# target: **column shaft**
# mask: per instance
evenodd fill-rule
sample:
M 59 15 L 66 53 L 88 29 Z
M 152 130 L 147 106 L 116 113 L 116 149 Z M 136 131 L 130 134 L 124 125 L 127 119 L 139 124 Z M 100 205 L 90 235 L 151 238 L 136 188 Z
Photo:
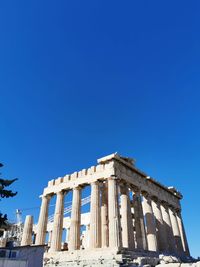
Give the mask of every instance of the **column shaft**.
M 91 195 L 90 222 L 90 248 L 97 248 L 101 247 L 101 221 L 100 202 L 100 197 L 99 182 L 97 181 L 91 184 Z
M 51 244 L 50 251 L 60 251 L 61 249 L 62 236 L 63 226 L 63 221 L 64 203 L 64 193 L 62 192 L 58 192 L 57 195 L 55 211 L 54 216 L 53 228 Z
M 102 185 L 101 192 L 102 197 L 101 202 L 102 200 L 101 207 L 101 225 L 102 243 L 102 247 L 108 247 L 109 242 L 108 235 L 108 196 L 107 183 L 103 183 Z
M 69 250 L 76 250 L 80 249 L 80 229 L 81 211 L 81 191 L 80 187 L 77 187 L 73 189 L 73 195 L 72 206 L 71 219 L 69 237 Z
M 141 197 L 140 193 L 137 188 L 133 196 L 133 203 L 134 213 L 135 223 L 136 239 L 137 249 L 142 250 L 147 250 L 147 243 L 145 227 L 144 221 L 143 210 L 141 201 Z
M 25 221 L 23 232 L 21 244 L 21 246 L 25 246 L 30 245 L 32 244 L 32 240 L 33 224 L 33 216 L 27 215 Z
M 122 246 L 125 248 L 129 248 L 130 250 L 134 250 L 135 246 L 134 236 L 133 225 L 132 217 L 130 200 L 128 188 L 126 184 L 122 184 L 120 187 L 121 193 L 121 218 L 122 236 Z
M 181 236 L 178 224 L 177 219 L 175 212 L 172 208 L 169 208 L 169 213 L 172 226 L 173 233 L 175 240 L 176 249 L 178 254 L 183 254 L 183 248 L 182 243 Z
M 161 203 L 161 206 L 160 204 L 163 219 L 165 230 L 166 234 L 167 232 L 167 236 L 168 244 L 167 251 L 171 253 L 175 253 L 176 251 L 175 244 L 175 240 L 173 235 L 171 222 L 169 214 L 169 212 L 168 208 L 167 203 Z
M 158 249 L 160 251 L 167 251 L 168 243 L 166 229 L 164 226 L 163 218 L 162 215 L 159 201 L 157 200 L 153 200 L 152 203 L 153 212 L 155 217 L 157 231 L 157 235 Z
M 179 228 L 182 242 L 183 249 L 186 255 L 189 256 L 190 256 L 190 253 L 188 244 L 186 236 L 183 222 L 182 218 L 181 213 L 179 210 L 176 215 Z
M 119 212 L 118 194 L 118 190 L 117 181 L 114 177 L 110 177 L 108 180 L 108 198 L 109 222 L 109 247 L 112 247 L 121 248 L 122 244 L 121 235 L 121 230 Z
M 37 231 L 35 244 L 38 245 L 44 245 L 45 243 L 46 232 L 47 228 L 48 214 L 48 208 L 50 197 L 48 196 L 43 196 L 42 198 L 42 202 L 40 212 L 39 218 L 37 226 Z
M 143 207 L 144 215 L 146 219 L 146 230 L 148 246 L 148 250 L 153 251 L 157 251 L 158 249 L 157 244 L 156 233 L 156 229 L 155 224 L 154 217 L 151 204 L 151 201 L 148 195 L 146 194 L 144 194 L 143 197 Z

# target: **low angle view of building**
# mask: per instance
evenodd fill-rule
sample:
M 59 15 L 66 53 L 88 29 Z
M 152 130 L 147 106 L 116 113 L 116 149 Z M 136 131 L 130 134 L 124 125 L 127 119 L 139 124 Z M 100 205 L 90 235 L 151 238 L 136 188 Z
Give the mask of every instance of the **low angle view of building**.
M 12 0 L 0 2 L 0 113 L 1 117 L 0 146 L 0 267 L 200 267 L 199 192 L 200 108 L 200 36 L 199 32 L 200 20 L 200 1 L 130 1 L 91 1 Z
M 173 187 L 166 187 L 137 168 L 133 159 L 120 156 L 119 154 L 115 153 L 99 159 L 97 165 L 50 181 L 44 190 L 40 200 L 42 200 L 38 223 L 33 226 L 33 216 L 26 216 L 21 243 L 22 246 L 34 245 L 39 246 L 46 245 L 46 251 L 44 255 L 44 266 L 76 266 L 84 264 L 80 266 L 98 266 L 103 263 L 106 266 L 113 266 L 113 261 L 116 266 L 134 266 L 140 258 L 156 265 L 159 263 L 159 255 L 172 256 L 184 262 L 191 260 L 187 239 L 181 214 L 181 202 L 182 196 L 180 192 Z M 49 217 L 49 204 L 52 196 L 56 196 L 56 202 L 54 214 Z M 72 204 L 65 208 L 65 197 L 72 190 Z M 81 207 L 90 202 L 90 212 L 81 213 Z M 90 193 L 87 197 L 83 198 L 81 193 L 88 185 L 90 188 Z M 64 241 L 63 239 L 63 231 L 65 231 Z M 66 216 L 70 212 L 71 216 Z

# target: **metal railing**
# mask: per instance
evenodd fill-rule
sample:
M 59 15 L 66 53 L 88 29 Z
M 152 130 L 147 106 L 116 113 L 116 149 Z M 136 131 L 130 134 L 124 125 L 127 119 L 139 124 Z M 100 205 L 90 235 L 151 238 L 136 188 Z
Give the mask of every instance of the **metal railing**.
M 89 203 L 91 199 L 91 196 L 89 196 L 87 197 L 82 199 L 81 202 L 81 206 L 83 206 Z M 64 210 L 64 216 L 71 212 L 72 208 L 72 205 L 67 206 Z M 49 223 L 53 222 L 54 218 L 54 214 L 53 214 L 49 216 L 48 219 L 48 223 Z

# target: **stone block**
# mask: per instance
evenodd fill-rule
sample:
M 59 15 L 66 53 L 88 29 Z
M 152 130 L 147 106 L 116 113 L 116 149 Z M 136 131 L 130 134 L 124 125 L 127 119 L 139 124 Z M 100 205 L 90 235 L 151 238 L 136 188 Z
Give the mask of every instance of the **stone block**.
M 96 172 L 100 172 L 104 170 L 104 165 L 97 165 L 96 168 Z
M 73 172 L 75 173 L 71 174 L 71 180 L 74 180 L 78 178 L 78 172 Z
M 89 168 L 87 174 L 90 175 L 94 174 L 96 170 L 96 168 L 97 167 L 93 166 Z
M 193 265 L 195 265 L 195 263 L 194 263 L 181 263 L 181 267 L 198 267 Z M 199 264 L 199 266 L 200 266 L 200 265 Z
M 55 180 L 53 179 L 48 182 L 48 187 L 50 187 L 54 185 L 55 184 Z
M 181 263 L 170 263 L 166 264 L 159 264 L 155 266 L 157 267 L 181 267 Z
M 63 179 L 62 177 L 58 177 L 55 181 L 55 185 L 60 185 L 58 184 L 62 183 Z
M 83 176 L 87 175 L 87 171 L 88 170 L 84 169 L 82 170 L 81 171 L 81 175 Z
M 64 183 L 65 182 L 68 182 L 70 179 L 70 175 L 65 175 L 63 178 Z
M 175 263 L 179 263 L 182 261 L 180 259 L 174 256 L 170 256 L 162 255 L 163 254 L 159 255 L 160 263 L 162 264 Z

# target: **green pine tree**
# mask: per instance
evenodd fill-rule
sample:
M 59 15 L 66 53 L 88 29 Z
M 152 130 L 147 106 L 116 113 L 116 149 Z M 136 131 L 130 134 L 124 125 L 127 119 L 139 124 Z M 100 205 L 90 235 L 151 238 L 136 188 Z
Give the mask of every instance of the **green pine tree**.
M 6 188 L 10 186 L 12 184 L 17 180 L 16 178 L 14 179 L 9 180 L 9 179 L 0 178 L 0 200 L 1 198 L 5 198 L 14 197 L 17 193 L 18 192 L 14 192 L 11 190 L 7 190 Z M 0 214 L 0 226 L 5 225 L 7 220 L 7 215 L 5 214 L 4 216 L 1 212 Z M 0 163 L 0 167 L 3 167 L 3 165 L 4 164 Z M 1 172 L 0 174 L 1 176 Z

